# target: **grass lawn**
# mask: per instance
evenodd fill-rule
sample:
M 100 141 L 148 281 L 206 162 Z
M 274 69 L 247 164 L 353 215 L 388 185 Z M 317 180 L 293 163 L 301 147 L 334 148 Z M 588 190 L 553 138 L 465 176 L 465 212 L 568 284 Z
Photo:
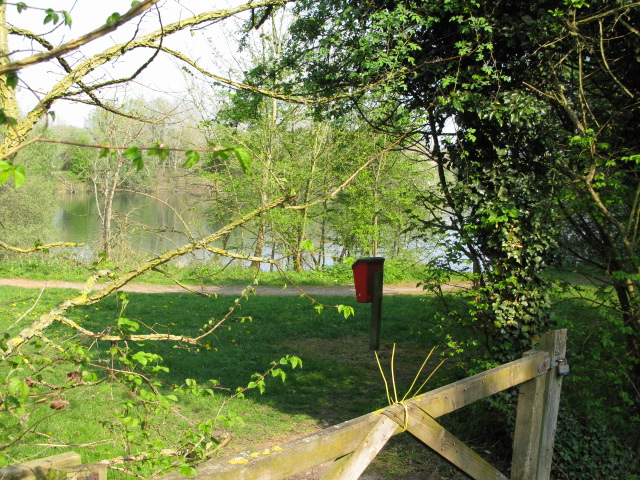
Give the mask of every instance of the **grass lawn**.
M 223 407 L 222 415 L 232 419 L 230 423 L 217 426 L 214 433 L 221 438 L 234 435 L 223 451 L 241 450 L 254 445 L 273 446 L 380 408 L 387 404 L 385 390 L 373 353 L 368 350 L 369 306 L 344 297 L 317 298 L 326 305 L 346 304 L 355 308 L 355 316 L 346 319 L 334 309 L 327 308 L 319 315 L 305 297 L 248 297 L 208 341 L 209 349 L 189 349 L 162 342 L 130 345 L 133 350 L 144 350 L 162 356 L 169 372 L 158 376 L 163 384 L 160 388 L 169 393 L 168 385 L 182 385 L 187 377 L 206 387 L 214 378 L 220 389 L 205 397 L 176 392 L 180 400 L 168 414 L 156 416 L 156 423 L 148 427 L 166 447 L 175 447 L 176 432 L 196 428 L 196 424 L 214 417 L 224 401 L 236 388 L 246 386 L 254 373 L 267 370 L 271 362 L 289 354 L 299 356 L 303 362 L 303 368 L 285 367 L 286 379 L 268 378 L 265 393 L 254 389 L 247 391 L 244 399 L 234 399 Z M 69 444 L 88 462 L 141 452 L 127 449 L 130 442 L 151 443 L 132 427 L 129 439 L 115 412 L 121 411 L 128 400 L 115 381 L 99 369 L 91 369 L 105 381 L 98 385 L 61 391 L 59 397 L 70 404 L 65 408 L 54 412 L 46 403 L 30 417 L 41 434 L 24 437 L 21 447 L 8 450 L 11 458 L 40 457 L 62 452 L 68 448 L 44 446 Z M 433 305 L 416 296 L 397 296 L 384 298 L 381 359 L 388 370 L 392 344 L 397 343 L 395 366 L 398 391 L 404 393 L 434 342 L 427 320 Z M 176 333 L 195 335 L 207 321 L 222 318 L 234 303 L 232 297 L 205 298 L 187 294 L 130 294 L 130 301 L 124 313 L 127 318 L 148 326 L 140 329 L 159 332 L 169 329 Z M 391 478 L 433 469 L 447 468 L 413 440 L 403 435 L 392 442 L 371 468 Z M 74 310 L 69 317 L 88 329 L 100 332 L 120 316 L 121 305 L 112 298 L 100 304 Z M 5 322 L 22 314 L 32 303 L 37 291 L 0 287 L 0 301 L 3 305 Z M 49 290 L 22 323 L 33 320 L 70 292 L 61 290 Z M 111 357 L 106 352 L 108 344 L 94 349 L 93 363 L 107 367 Z M 53 341 L 70 335 L 69 329 L 59 324 L 47 333 Z M 64 385 L 64 376 L 82 367 L 62 362 L 64 368 L 54 374 Z M 64 345 L 88 344 L 91 340 L 75 335 Z M 432 380 L 431 387 L 447 381 L 447 370 Z M 60 356 L 44 347 L 43 356 Z M 404 461 L 398 458 L 399 451 L 408 453 Z M 436 355 L 431 363 L 435 366 L 441 358 Z

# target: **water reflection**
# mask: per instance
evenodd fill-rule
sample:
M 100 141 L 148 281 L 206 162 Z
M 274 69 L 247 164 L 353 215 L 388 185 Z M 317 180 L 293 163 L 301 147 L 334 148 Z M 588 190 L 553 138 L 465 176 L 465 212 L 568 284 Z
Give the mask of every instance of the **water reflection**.
M 185 233 L 187 228 L 197 237 L 214 232 L 220 226 L 211 222 L 208 218 L 206 208 L 194 208 L 182 198 L 167 192 L 160 193 L 150 196 L 129 192 L 117 192 L 113 201 L 113 220 L 112 227 L 116 235 L 120 236 L 121 242 L 126 235 L 126 242 L 141 253 L 159 253 L 165 250 L 175 248 L 188 242 L 188 237 Z M 71 193 L 60 193 L 57 198 L 57 207 L 53 222 L 57 231 L 62 233 L 65 241 L 88 244 L 74 253 L 88 258 L 95 250 L 100 248 L 102 231 L 102 221 L 95 195 L 89 192 Z

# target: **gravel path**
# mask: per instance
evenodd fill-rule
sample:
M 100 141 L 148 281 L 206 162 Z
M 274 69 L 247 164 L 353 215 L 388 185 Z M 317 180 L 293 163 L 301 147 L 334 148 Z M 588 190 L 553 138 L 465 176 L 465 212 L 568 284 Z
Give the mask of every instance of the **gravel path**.
M 80 289 L 84 286 L 82 282 L 53 281 L 20 279 L 0 279 L 0 286 L 8 286 L 28 288 L 57 288 Z M 124 286 L 121 290 L 130 292 L 143 293 L 181 293 L 186 291 L 178 285 L 164 285 L 136 283 Z M 329 287 L 307 286 L 301 287 L 306 294 L 313 296 L 329 295 L 338 296 L 355 296 L 355 290 L 353 286 L 338 285 Z M 189 285 L 192 290 L 210 294 L 231 295 L 239 295 L 246 286 L 207 286 Z M 405 283 L 401 284 L 384 285 L 384 295 L 408 295 L 421 294 L 424 290 L 413 283 Z M 300 290 L 291 286 L 285 289 L 278 287 L 256 285 L 254 287 L 258 295 L 296 296 L 301 294 Z M 445 285 L 442 290 L 455 290 L 466 287 L 465 285 Z M 95 286 L 100 289 L 100 284 Z
M 34 288 L 65 288 L 80 289 L 84 286 L 82 282 L 66 282 L 54 280 L 29 280 L 21 278 L 0 278 L 0 285 L 13 287 Z M 186 291 L 177 285 L 158 285 L 146 283 L 134 283 L 123 287 L 122 290 L 129 292 L 146 293 L 179 293 Z M 355 296 L 355 290 L 352 286 L 340 285 L 333 287 L 313 287 L 307 286 L 301 287 L 307 295 L 333 295 L 346 297 Z M 393 285 L 384 285 L 384 295 L 417 295 L 423 293 L 422 287 L 416 287 L 416 283 L 404 283 Z M 227 286 L 219 287 L 208 285 L 204 286 L 196 285 L 189 285 L 193 290 L 211 294 L 216 293 L 220 295 L 238 295 L 246 286 Z M 258 295 L 288 295 L 293 296 L 301 294 L 300 290 L 291 286 L 285 288 L 256 285 L 254 287 Z M 462 285 L 449 285 L 450 289 L 457 289 Z

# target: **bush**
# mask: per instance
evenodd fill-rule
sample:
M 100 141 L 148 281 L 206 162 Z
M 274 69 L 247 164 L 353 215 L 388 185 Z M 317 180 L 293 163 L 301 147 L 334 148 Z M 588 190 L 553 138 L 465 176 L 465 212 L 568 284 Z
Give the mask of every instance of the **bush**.
M 606 425 L 592 419 L 580 421 L 570 410 L 567 404 L 560 411 L 554 451 L 554 458 L 552 476 L 559 480 L 636 480 L 640 479 L 640 467 L 627 443 L 615 433 Z

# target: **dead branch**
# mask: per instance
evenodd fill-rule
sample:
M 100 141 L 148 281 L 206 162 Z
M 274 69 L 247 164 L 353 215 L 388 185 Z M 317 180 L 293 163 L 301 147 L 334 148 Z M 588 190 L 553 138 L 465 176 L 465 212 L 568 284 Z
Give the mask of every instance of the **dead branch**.
M 81 247 L 85 245 L 83 243 L 63 242 L 41 245 L 35 245 L 32 247 L 25 249 L 17 247 L 12 246 L 0 241 L 0 247 L 5 249 L 11 251 L 19 253 L 30 253 L 38 251 L 48 250 L 53 248 L 62 247 Z

